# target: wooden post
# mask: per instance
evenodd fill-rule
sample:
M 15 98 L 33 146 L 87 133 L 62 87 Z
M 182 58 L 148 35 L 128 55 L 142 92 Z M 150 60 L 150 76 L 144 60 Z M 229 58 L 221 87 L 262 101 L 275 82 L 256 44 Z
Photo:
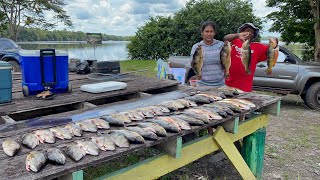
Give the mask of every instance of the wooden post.
M 263 170 L 265 142 L 266 132 L 266 128 L 260 128 L 255 132 L 245 137 L 243 140 L 242 155 L 247 164 L 257 179 L 262 179 Z
M 237 149 L 234 145 L 232 140 L 229 137 L 227 132 L 220 126 L 217 130 L 213 136 L 213 138 L 218 145 L 220 149 L 224 152 L 230 161 L 239 173 L 241 177 L 245 180 L 255 180 L 255 178 L 254 174 L 250 170 L 246 163 Z

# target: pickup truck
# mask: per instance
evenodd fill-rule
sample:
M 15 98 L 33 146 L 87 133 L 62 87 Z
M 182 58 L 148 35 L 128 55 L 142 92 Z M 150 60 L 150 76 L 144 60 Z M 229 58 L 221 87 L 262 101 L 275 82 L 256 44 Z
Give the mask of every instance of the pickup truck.
M 300 95 L 303 100 L 308 107 L 312 109 L 320 109 L 320 63 L 302 61 L 301 59 L 284 47 L 279 46 L 279 56 L 276 64 L 272 71 L 272 75 L 267 75 L 265 71 L 267 67 L 267 62 L 265 61 L 258 63 L 254 76 L 253 86 L 253 90 L 267 91 L 276 93 L 284 95 L 289 94 L 295 94 Z M 190 65 L 191 56 L 170 56 L 168 59 L 169 66 L 172 68 L 185 68 L 186 70 L 185 78 L 187 84 L 190 78 L 195 75 Z
M 10 63 L 14 72 L 20 72 L 19 57 L 19 53 L 18 53 L 20 48 L 15 42 L 10 39 L 4 38 L 0 38 L 0 59 L 1 61 L 5 61 Z

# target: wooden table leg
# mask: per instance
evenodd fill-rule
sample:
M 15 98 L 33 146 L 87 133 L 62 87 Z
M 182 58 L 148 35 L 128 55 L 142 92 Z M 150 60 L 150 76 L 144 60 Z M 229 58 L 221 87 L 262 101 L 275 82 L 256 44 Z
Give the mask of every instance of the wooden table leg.
M 244 137 L 243 141 L 242 154 L 243 158 L 257 179 L 262 179 L 263 170 L 264 158 L 265 142 L 266 132 L 266 128 L 260 128 L 255 132 L 245 137 Z

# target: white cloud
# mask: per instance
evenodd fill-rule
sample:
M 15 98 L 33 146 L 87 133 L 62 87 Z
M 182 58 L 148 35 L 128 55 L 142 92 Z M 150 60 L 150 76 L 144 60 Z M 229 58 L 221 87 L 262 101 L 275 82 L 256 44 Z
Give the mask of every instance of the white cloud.
M 144 25 L 146 21 L 148 21 L 149 17 L 162 16 L 169 16 L 180 10 L 181 8 L 185 7 L 187 0 L 115 0 L 69 0 L 64 8 L 70 16 L 75 28 L 70 30 L 88 32 L 98 32 L 113 35 L 125 36 L 134 35 L 138 28 Z M 274 10 L 274 8 L 267 8 L 266 6 L 265 0 L 251 0 L 255 14 L 259 17 L 263 17 Z M 271 25 L 270 23 L 264 23 L 265 30 L 269 29 Z M 60 25 L 58 29 L 63 29 L 64 27 Z M 262 32 L 263 35 L 268 32 Z

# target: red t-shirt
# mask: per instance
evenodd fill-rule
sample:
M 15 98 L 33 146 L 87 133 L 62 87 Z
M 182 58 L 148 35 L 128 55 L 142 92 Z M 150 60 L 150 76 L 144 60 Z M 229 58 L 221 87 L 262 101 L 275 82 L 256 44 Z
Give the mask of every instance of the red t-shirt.
M 250 44 L 251 52 L 251 64 L 250 66 L 251 74 L 248 75 L 245 71 L 244 67 L 241 61 L 241 53 L 242 43 L 243 43 L 240 39 L 236 39 L 231 42 L 232 46 L 231 55 L 231 61 L 230 74 L 229 78 L 226 79 L 225 82 L 227 86 L 234 87 L 242 90 L 246 92 L 251 92 L 252 90 L 253 78 L 257 63 L 258 63 L 267 59 L 267 56 L 268 46 L 261 44 L 262 43 L 253 42 Z

